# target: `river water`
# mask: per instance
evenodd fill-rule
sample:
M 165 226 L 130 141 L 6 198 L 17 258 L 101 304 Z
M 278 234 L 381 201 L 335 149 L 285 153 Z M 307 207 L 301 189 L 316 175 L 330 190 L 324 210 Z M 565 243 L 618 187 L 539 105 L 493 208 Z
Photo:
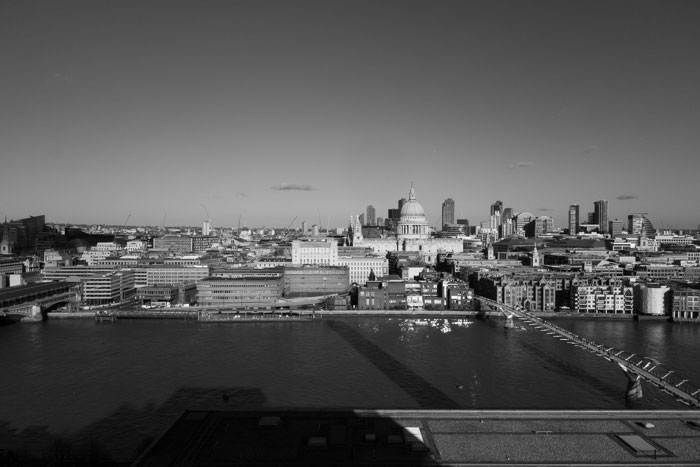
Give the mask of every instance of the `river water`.
M 470 325 L 416 325 L 404 319 L 358 318 L 325 318 L 307 322 L 251 323 L 203 323 L 175 320 L 121 320 L 113 323 L 88 320 L 51 320 L 36 324 L 0 326 L 0 444 L 31 454 L 48 448 L 50 440 L 59 438 L 77 443 L 89 440 L 113 458 L 131 458 L 187 408 L 232 410 L 277 408 L 540 409 L 678 409 L 688 408 L 647 384 L 643 400 L 632 403 L 625 400 L 626 379 L 616 365 L 520 323 L 516 329 L 505 330 L 500 319 L 473 320 Z M 558 319 L 555 323 L 596 342 L 655 358 L 696 384 L 700 384 L 700 326 L 653 321 L 572 320 Z

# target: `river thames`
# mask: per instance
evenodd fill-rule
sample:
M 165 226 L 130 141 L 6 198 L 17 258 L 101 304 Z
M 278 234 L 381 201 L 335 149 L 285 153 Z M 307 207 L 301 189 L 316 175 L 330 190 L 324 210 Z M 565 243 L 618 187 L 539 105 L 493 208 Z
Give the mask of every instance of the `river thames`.
M 633 402 L 625 400 L 626 378 L 614 364 L 518 322 L 515 329 L 504 329 L 502 319 L 471 320 L 471 324 L 459 325 L 456 319 L 417 325 L 410 320 L 395 318 L 325 318 L 307 322 L 254 323 L 201 323 L 177 320 L 121 320 L 114 322 L 96 322 L 92 320 L 51 320 L 36 324 L 14 324 L 0 327 L 0 445 L 31 450 L 44 449 L 49 439 L 58 438 L 77 443 L 91 441 L 118 458 L 133 458 L 136 452 L 165 429 L 185 409 L 218 409 L 222 410 L 282 408 L 303 409 L 628 409 L 676 409 L 688 408 L 653 387 L 644 384 L 644 399 Z M 657 321 L 556 319 L 557 324 L 598 343 L 658 359 L 691 382 L 700 383 L 700 326 Z

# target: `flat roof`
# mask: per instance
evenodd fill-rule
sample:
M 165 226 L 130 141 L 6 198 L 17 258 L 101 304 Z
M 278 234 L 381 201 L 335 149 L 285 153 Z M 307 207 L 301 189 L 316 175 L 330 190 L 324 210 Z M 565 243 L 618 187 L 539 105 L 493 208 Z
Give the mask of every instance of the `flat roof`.
M 344 410 L 314 411 L 272 409 L 259 411 L 187 411 L 135 461 L 134 466 L 199 465 L 269 465 L 288 466 L 315 465 L 516 465 L 548 464 L 565 465 L 697 465 L 700 458 L 700 430 L 685 421 L 690 420 L 700 423 L 700 411 L 630 411 L 624 410 L 554 411 L 400 410 Z M 265 423 L 275 416 L 275 423 Z

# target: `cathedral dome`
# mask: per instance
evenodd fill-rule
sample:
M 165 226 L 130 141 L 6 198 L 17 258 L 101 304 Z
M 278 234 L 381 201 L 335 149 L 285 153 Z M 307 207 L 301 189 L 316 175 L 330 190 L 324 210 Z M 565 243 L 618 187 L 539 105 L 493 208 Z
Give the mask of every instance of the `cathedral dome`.
M 420 216 L 425 217 L 425 213 L 423 208 L 420 203 L 415 200 L 407 200 L 403 205 L 400 212 L 400 217 L 411 217 Z
M 400 212 L 400 218 L 397 227 L 397 238 L 402 239 L 423 239 L 429 237 L 428 226 L 425 215 L 425 212 L 422 206 L 415 198 L 415 192 L 412 185 L 409 194 L 409 199 L 403 205 Z
M 400 212 L 400 218 L 411 218 L 420 217 L 425 218 L 425 212 L 422 206 L 415 198 L 415 192 L 412 186 L 409 193 L 409 198 L 403 205 Z

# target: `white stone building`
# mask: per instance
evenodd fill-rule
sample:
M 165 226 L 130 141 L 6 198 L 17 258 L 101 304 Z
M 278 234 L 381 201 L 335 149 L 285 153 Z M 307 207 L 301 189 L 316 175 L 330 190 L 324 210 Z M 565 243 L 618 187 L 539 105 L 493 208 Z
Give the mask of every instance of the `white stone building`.
M 431 229 L 426 219 L 424 209 L 416 199 L 414 188 L 411 187 L 408 199 L 401 208 L 399 220 L 397 224 L 395 237 L 364 239 L 362 234 L 358 219 L 351 219 L 351 237 L 353 246 L 357 246 L 371 248 L 374 253 L 384 255 L 389 252 L 396 251 L 417 251 L 426 263 L 436 263 L 437 253 L 463 253 L 463 241 L 459 238 L 431 238 Z

